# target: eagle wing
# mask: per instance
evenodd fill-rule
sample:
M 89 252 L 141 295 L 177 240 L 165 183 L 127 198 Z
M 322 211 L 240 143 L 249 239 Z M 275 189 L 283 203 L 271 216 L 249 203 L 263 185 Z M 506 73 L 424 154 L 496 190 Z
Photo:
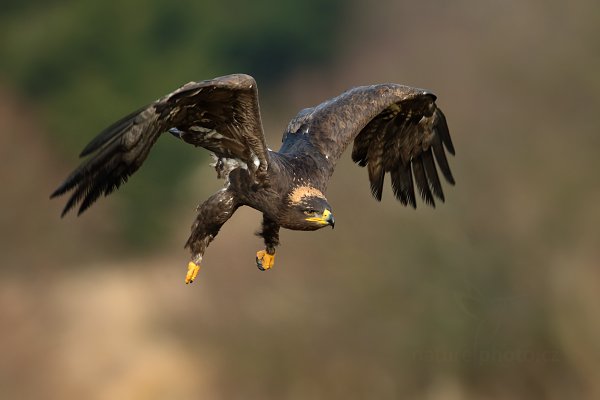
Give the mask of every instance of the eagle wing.
M 141 165 L 147 157 L 151 147 L 162 133 L 169 130 L 187 142 L 210 150 L 220 158 L 235 158 L 254 169 L 257 180 L 264 179 L 268 165 L 268 153 L 261 122 L 256 84 L 253 78 L 247 75 L 236 74 L 199 82 L 191 82 L 155 102 L 128 115 L 105 129 L 84 148 L 79 157 L 89 156 L 50 196 L 55 197 L 73 191 L 64 209 L 62 216 L 80 202 L 79 215 L 102 195 L 108 195 L 126 181 Z
M 444 150 L 454 155 L 454 149 L 444 114 L 435 104 L 436 96 L 424 90 L 395 84 L 383 84 L 354 88 L 313 108 L 303 110 L 290 123 L 287 132 L 295 135 L 304 134 L 314 150 L 322 155 L 328 167 L 325 179 L 329 179 L 339 158 L 350 142 L 354 141 L 352 156 L 353 161 L 368 169 L 371 191 L 376 200 L 381 200 L 385 174 L 389 172 L 395 197 L 405 205 L 416 207 L 414 184 L 416 184 L 422 198 L 428 205 L 435 206 L 434 196 L 444 202 L 444 196 L 436 167 L 436 163 L 448 183 L 455 184 Z

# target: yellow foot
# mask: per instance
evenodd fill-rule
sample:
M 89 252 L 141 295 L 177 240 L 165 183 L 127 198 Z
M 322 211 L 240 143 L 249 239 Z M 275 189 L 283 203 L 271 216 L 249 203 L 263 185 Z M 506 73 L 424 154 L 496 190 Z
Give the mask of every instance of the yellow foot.
M 197 276 L 200 268 L 200 266 L 190 261 L 188 265 L 188 269 L 185 280 L 185 283 L 188 284 L 193 282 Z
M 271 255 L 266 252 L 265 250 L 262 250 L 257 252 L 256 259 L 257 266 L 259 270 L 264 271 L 272 268 L 274 264 L 275 254 Z

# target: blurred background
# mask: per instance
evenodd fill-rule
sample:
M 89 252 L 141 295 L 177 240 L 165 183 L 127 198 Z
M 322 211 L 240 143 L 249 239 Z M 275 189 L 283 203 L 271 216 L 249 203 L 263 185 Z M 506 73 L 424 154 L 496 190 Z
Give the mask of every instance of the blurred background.
M 334 0 L 215 2 L 29 0 L 3 2 L 0 14 L 0 177 L 2 182 L 0 256 L 0 397 L 10 399 L 319 399 L 323 398 L 523 399 L 600 399 L 600 250 L 599 246 L 600 3 L 592 1 L 352 1 Z M 78 163 L 77 153 L 96 133 L 120 117 L 191 80 L 201 80 L 236 72 L 248 73 L 257 78 L 268 144 L 276 150 L 288 121 L 303 107 L 315 105 L 353 86 L 391 81 L 433 90 L 448 119 L 457 152 L 450 162 L 458 185 L 445 188 L 447 201 L 436 208 L 406 209 L 394 200 L 388 185 L 381 204 L 371 198 L 366 170 L 353 165 L 347 153 L 335 172 L 327 197 L 334 206 L 338 229 L 309 233 L 283 231 L 275 269 L 261 274 L 253 260 L 262 243 L 254 234 L 262 219 L 255 210 L 240 209 L 209 248 L 199 278 L 191 287 L 183 284 L 189 254 L 183 247 L 198 204 L 220 188 L 207 153 L 165 136 L 157 143 L 145 165 L 119 192 L 101 201 L 81 217 L 58 218 L 65 199 L 49 201 L 47 196 Z

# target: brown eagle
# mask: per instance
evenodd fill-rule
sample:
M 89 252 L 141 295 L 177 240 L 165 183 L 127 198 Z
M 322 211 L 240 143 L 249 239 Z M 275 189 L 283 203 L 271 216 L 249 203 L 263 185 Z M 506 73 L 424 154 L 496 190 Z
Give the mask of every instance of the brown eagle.
M 324 194 L 336 163 L 350 142 L 354 141 L 352 158 L 359 166 L 367 167 L 372 194 L 377 200 L 381 200 L 385 174 L 389 172 L 394 195 L 402 204 L 416 207 L 415 184 L 424 202 L 434 207 L 434 196 L 444 202 L 444 195 L 436 167 L 436 163 L 447 182 L 455 184 L 444 152 L 455 153 L 444 114 L 435 104 L 436 96 L 424 90 L 391 83 L 353 88 L 315 107 L 304 109 L 290 122 L 284 134 L 280 151 L 272 151 L 266 146 L 260 115 L 256 81 L 249 75 L 235 74 L 199 82 L 191 82 L 156 101 L 126 116 L 105 129 L 84 148 L 79 157 L 90 156 L 51 194 L 51 198 L 73 191 L 61 215 L 79 204 L 79 215 L 102 195 L 110 194 L 141 166 L 153 145 L 163 132 L 169 132 L 179 139 L 212 152 L 218 177 L 225 180 L 225 186 L 200 205 L 186 245 L 192 253 L 185 281 L 189 283 L 195 279 L 205 250 L 224 224 L 240 206 L 249 206 L 263 213 L 262 229 L 259 235 L 264 238 L 265 250 L 257 251 L 256 262 L 260 271 L 272 268 L 281 228 L 310 231 L 334 225 L 332 209 Z

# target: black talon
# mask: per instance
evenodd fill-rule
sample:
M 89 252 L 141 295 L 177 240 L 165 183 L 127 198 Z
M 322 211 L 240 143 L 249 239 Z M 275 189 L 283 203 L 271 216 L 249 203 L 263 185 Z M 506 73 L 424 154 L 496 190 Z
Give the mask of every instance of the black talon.
M 262 265 L 262 261 L 257 257 L 256 258 L 256 262 L 257 266 L 260 271 L 265 271 L 265 270 Z

